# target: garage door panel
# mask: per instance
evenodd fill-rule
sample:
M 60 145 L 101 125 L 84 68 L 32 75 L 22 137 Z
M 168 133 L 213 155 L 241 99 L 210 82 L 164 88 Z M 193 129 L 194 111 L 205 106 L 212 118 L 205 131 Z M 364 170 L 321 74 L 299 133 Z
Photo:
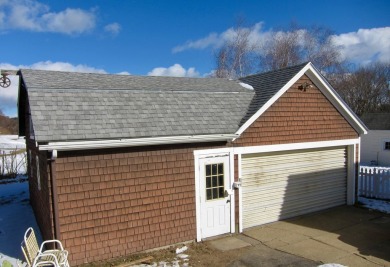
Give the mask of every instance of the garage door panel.
M 309 158 L 305 157 L 300 158 L 293 161 L 288 157 L 275 157 L 271 160 L 267 160 L 252 158 L 242 158 L 245 162 L 245 167 L 243 170 L 243 174 L 256 174 L 260 172 L 279 172 L 288 169 L 290 173 L 299 172 L 303 168 L 309 170 L 321 170 L 336 169 L 344 167 L 344 163 L 337 160 L 341 157 L 345 157 L 345 154 L 339 154 L 334 158 L 329 158 L 334 156 L 329 154 L 328 158 L 316 158 L 314 156 Z M 318 162 L 319 160 L 322 164 L 310 164 Z
M 247 201 L 245 205 L 247 211 L 252 210 L 257 208 L 255 207 L 264 207 L 268 205 L 273 205 L 277 203 L 286 207 L 291 204 L 287 202 L 299 201 L 301 203 L 302 198 L 300 194 L 305 193 L 302 191 L 297 191 L 295 195 L 289 196 L 284 197 L 286 198 L 281 198 L 278 196 L 282 195 L 278 192 L 267 194 L 260 197 L 247 198 L 243 198 L 243 201 Z M 321 193 L 314 192 L 312 193 L 306 193 L 307 197 L 306 198 L 308 201 L 307 205 L 312 202 L 317 201 L 317 199 L 321 199 L 338 197 L 344 201 L 345 201 L 344 196 L 346 190 L 340 189 L 329 188 L 324 189 Z
M 249 171 L 243 171 L 242 175 L 251 175 L 255 176 L 262 175 L 266 173 L 270 175 L 274 174 L 276 175 L 281 174 L 285 174 L 284 170 L 285 171 L 289 171 L 287 172 L 291 175 L 296 174 L 302 174 L 302 170 L 304 170 L 308 173 L 337 170 L 340 169 L 344 169 L 345 165 L 342 163 L 336 161 L 332 162 L 327 162 L 323 161 L 321 165 L 307 165 L 311 162 L 305 162 L 299 165 L 297 164 L 286 164 L 277 168 L 271 164 L 276 164 L 271 162 L 267 163 L 261 163 L 261 166 L 255 165 L 247 165 L 244 167 L 252 169 Z M 284 162 L 286 160 L 280 159 Z
M 328 208 L 336 206 L 341 205 L 345 203 L 345 199 L 336 194 L 334 194 L 327 196 L 323 196 L 307 203 L 303 208 L 300 202 L 289 201 L 291 202 L 283 206 L 283 202 L 267 203 L 267 205 L 256 207 L 250 210 L 253 216 L 247 218 L 246 223 L 251 226 L 247 226 L 249 227 L 272 222 L 288 218 L 305 214 L 311 212 L 317 211 Z
M 346 204 L 346 182 L 347 178 L 346 167 L 346 149 L 344 147 L 335 149 L 307 150 L 297 152 L 281 153 L 283 152 L 263 154 L 247 155 L 242 157 L 242 187 L 243 219 L 243 228 L 246 228 L 319 210 L 339 205 Z
M 259 190 L 253 190 L 252 193 L 245 191 L 242 197 L 243 201 L 247 201 L 248 203 L 253 202 L 260 200 L 264 201 L 268 199 L 280 198 L 284 200 L 281 196 L 288 197 L 286 196 L 292 197 L 297 195 L 301 198 L 303 198 L 305 194 L 309 195 L 312 191 L 314 195 L 315 194 L 321 194 L 317 191 L 340 190 L 345 191 L 344 187 L 347 186 L 342 182 L 332 183 L 328 182 L 323 184 L 322 186 L 311 187 L 309 191 L 307 187 L 288 188 L 288 193 L 286 189 L 282 189 L 275 187 L 269 187 Z M 318 188 L 320 190 L 313 190 Z
M 289 181 L 289 176 L 283 175 L 269 175 L 269 178 L 265 179 L 261 179 L 261 175 L 251 177 L 251 182 L 242 182 L 244 192 L 255 192 L 258 190 L 267 190 L 273 188 L 278 188 L 281 190 L 287 187 L 302 186 L 315 186 L 318 182 L 320 185 L 328 183 L 346 183 L 346 180 L 341 180 L 339 177 L 345 176 L 346 174 L 344 169 L 340 169 L 336 170 L 331 170 L 328 172 L 324 172 L 318 173 L 314 172 L 309 174 L 303 174 L 294 177 L 294 181 Z M 308 185 L 308 181 L 311 183 Z

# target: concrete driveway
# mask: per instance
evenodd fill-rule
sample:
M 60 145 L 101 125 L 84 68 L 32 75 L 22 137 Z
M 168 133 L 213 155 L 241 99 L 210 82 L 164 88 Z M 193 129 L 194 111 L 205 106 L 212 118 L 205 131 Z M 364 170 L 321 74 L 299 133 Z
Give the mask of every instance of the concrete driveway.
M 214 248 L 225 250 L 247 247 L 247 251 L 229 265 L 231 266 L 275 266 L 316 266 L 323 263 L 336 263 L 348 266 L 390 266 L 390 215 L 365 209 L 348 206 L 342 206 L 325 211 L 248 229 L 242 234 L 215 240 L 209 241 Z

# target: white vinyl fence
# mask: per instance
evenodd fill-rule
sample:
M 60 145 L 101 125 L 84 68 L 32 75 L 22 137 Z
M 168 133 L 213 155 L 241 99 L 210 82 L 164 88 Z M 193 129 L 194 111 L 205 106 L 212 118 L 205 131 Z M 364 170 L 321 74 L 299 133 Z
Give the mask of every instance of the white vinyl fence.
M 390 167 L 375 167 L 361 166 L 359 174 L 359 182 L 358 195 L 364 197 L 383 199 L 390 199 Z

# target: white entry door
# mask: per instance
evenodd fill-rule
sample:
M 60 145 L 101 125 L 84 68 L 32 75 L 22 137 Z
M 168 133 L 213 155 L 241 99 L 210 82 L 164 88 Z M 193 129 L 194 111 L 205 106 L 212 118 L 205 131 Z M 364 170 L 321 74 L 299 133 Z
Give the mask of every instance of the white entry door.
M 230 231 L 230 214 L 231 198 L 229 194 L 230 189 L 230 178 L 229 157 L 227 156 L 200 159 L 200 185 L 201 219 L 201 237 L 205 238 L 231 232 Z

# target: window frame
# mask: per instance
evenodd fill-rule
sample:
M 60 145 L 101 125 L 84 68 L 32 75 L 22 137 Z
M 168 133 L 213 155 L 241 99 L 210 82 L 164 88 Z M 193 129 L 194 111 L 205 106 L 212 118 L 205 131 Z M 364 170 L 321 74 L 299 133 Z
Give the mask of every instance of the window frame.
M 386 151 L 390 151 L 390 141 L 384 141 L 384 150 Z

